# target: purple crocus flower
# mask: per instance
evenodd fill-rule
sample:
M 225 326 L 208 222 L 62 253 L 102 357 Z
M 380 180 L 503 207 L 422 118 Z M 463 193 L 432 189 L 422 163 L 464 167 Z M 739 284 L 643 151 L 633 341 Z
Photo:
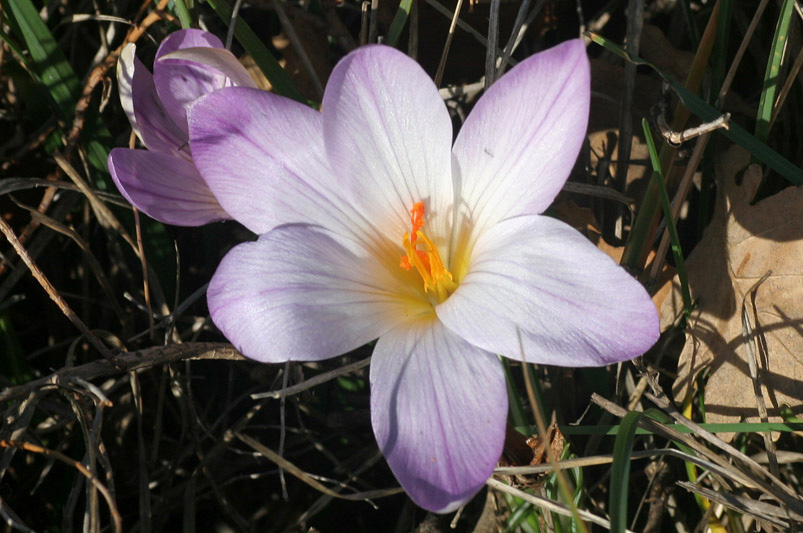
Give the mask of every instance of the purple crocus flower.
M 533 363 L 578 367 L 612 364 L 644 353 L 658 337 L 658 313 L 641 285 L 570 226 L 542 214 L 566 181 L 584 139 L 590 98 L 589 65 L 582 40 L 573 40 L 526 59 L 495 83 L 479 100 L 452 145 L 452 123 L 435 86 L 418 64 L 393 48 L 369 45 L 352 52 L 336 66 L 326 88 L 321 112 L 273 94 L 245 88 L 224 88 L 200 99 L 189 111 L 190 142 L 196 166 L 225 211 L 261 236 L 230 251 L 219 266 L 207 291 L 212 321 L 244 355 L 263 362 L 314 361 L 339 356 L 377 338 L 370 371 L 372 425 L 381 450 L 398 480 L 417 505 L 436 512 L 453 511 L 478 491 L 490 475 L 502 451 L 508 405 L 504 374 L 496 354 Z
M 134 43 L 125 46 L 118 63 L 117 75 L 121 103 L 137 136 L 148 150 L 114 149 L 109 155 L 108 166 L 115 184 L 129 202 L 153 218 L 169 224 L 195 226 L 230 217 L 220 206 L 195 167 L 190 152 L 187 121 L 187 108 L 200 97 L 227 85 L 255 86 L 246 70 L 215 36 L 201 30 L 187 29 L 170 34 L 161 44 L 155 57 L 153 74 L 136 58 Z

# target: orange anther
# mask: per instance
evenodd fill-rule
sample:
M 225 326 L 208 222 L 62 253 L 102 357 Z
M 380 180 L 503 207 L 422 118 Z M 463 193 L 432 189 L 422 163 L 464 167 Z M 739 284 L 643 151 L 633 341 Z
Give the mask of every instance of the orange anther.
M 439 302 L 444 301 L 457 287 L 451 274 L 442 262 L 438 249 L 423 231 L 424 221 L 424 207 L 423 202 L 417 202 L 410 211 L 411 217 L 412 231 L 403 235 L 402 243 L 405 253 L 400 260 L 400 267 L 409 271 L 414 267 L 421 277 L 424 283 L 424 292 L 433 291 Z M 418 249 L 419 244 L 425 249 Z
M 417 239 L 417 232 L 423 227 L 424 223 L 424 205 L 422 201 L 418 201 L 413 207 L 410 211 L 411 215 L 411 222 L 412 226 L 411 237 L 411 243 L 415 243 Z

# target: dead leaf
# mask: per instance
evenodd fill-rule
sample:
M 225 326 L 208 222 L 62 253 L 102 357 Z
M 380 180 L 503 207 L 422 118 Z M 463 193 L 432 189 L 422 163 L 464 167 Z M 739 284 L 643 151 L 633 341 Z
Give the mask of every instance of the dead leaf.
M 572 201 L 559 198 L 559 200 L 555 203 L 556 217 L 570 225 L 582 233 L 601 250 L 618 263 L 620 263 L 624 250 L 624 246 L 614 246 L 608 243 L 603 237 L 595 216 L 591 209 L 579 206 Z
M 735 146 L 721 158 L 717 166 L 719 192 L 712 222 L 686 262 L 692 298 L 699 303 L 691 318 L 686 344 L 679 359 L 678 374 L 673 390 L 677 403 L 682 402 L 694 377 L 707 366 L 711 372 L 705 388 L 706 422 L 758 421 L 755 393 L 749 370 L 741 319 L 742 302 L 746 299 L 752 327 L 758 338 L 759 369 L 758 373 L 771 421 L 779 421 L 779 407 L 786 403 L 797 413 L 803 412 L 803 247 L 803 187 L 791 187 L 750 206 L 762 176 L 758 165 L 748 166 L 744 172 L 741 185 L 736 185 L 736 175 L 749 164 L 749 153 Z M 664 301 L 661 311 L 662 329 L 667 329 L 682 309 L 679 284 L 675 278 L 672 294 Z M 751 287 L 770 270 L 772 274 L 750 295 Z
M 313 101 L 320 101 L 321 96 L 318 91 L 318 81 L 321 87 L 325 86 L 334 64 L 329 45 L 327 33 L 322 29 L 324 22 L 300 10 L 288 11 L 288 17 L 299 40 L 302 50 L 297 49 L 283 30 L 272 38 L 272 44 L 281 55 L 279 62 L 304 97 Z M 255 80 L 259 88 L 266 90 L 272 90 L 272 86 L 251 57 L 247 54 L 242 56 L 240 60 Z M 315 74 L 317 83 L 305 66 L 302 52 L 309 61 Z
M 588 135 L 589 143 L 589 163 L 601 179 L 616 176 L 619 150 L 618 129 L 609 128 L 593 132 Z M 631 140 L 630 161 L 625 179 L 624 192 L 629 198 L 641 198 L 652 171 L 647 145 L 641 137 L 634 135 Z
M 532 435 L 528 437 L 520 433 L 511 425 L 507 425 L 505 445 L 503 453 L 498 462 L 499 466 L 536 466 L 548 461 L 547 445 L 555 458 L 561 458 L 565 447 L 565 438 L 554 419 L 546 431 L 546 439 L 542 440 L 539 435 Z M 532 488 L 540 486 L 543 482 L 543 475 L 523 474 L 517 474 L 508 478 L 517 485 Z
M 592 94 L 591 107 L 592 111 L 589 120 L 589 131 L 596 131 L 609 128 L 619 128 L 620 104 L 624 90 L 624 83 L 625 77 L 623 64 L 611 64 L 603 59 L 591 58 L 591 84 Z M 661 92 L 661 82 L 659 78 L 647 74 L 637 73 L 636 78 L 632 106 L 634 117 L 649 116 L 650 109 L 659 99 Z M 635 132 L 639 130 L 634 127 Z
M 694 53 L 677 49 L 673 46 L 659 27 L 649 24 L 645 24 L 642 30 L 639 53 L 642 58 L 651 63 L 674 79 L 682 82 L 686 79 L 694 59 Z

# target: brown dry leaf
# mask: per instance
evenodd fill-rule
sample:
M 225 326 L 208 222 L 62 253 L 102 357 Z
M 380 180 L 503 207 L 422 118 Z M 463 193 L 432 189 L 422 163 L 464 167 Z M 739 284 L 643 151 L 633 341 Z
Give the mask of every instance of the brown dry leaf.
M 588 135 L 590 153 L 589 162 L 591 166 L 598 174 L 612 177 L 616 175 L 619 149 L 618 129 L 609 128 L 596 131 Z M 651 174 L 652 169 L 649 159 L 649 152 L 646 144 L 639 136 L 634 135 L 631 140 L 630 162 L 625 180 L 624 191 L 629 198 L 640 198 Z
M 591 112 L 589 119 L 589 131 L 596 131 L 608 128 L 618 128 L 619 124 L 620 102 L 624 93 L 624 68 L 622 64 L 613 64 L 601 59 L 591 58 L 591 87 L 592 91 Z M 646 74 L 637 73 L 632 105 L 633 115 L 637 117 L 644 116 L 649 116 L 650 109 L 659 99 L 661 92 L 661 82 L 658 77 Z
M 595 216 L 591 209 L 579 206 L 571 200 L 560 199 L 555 203 L 556 217 L 570 225 L 582 233 L 601 250 L 618 263 L 620 263 L 624 250 L 623 246 L 614 246 L 605 241 L 603 237 Z
M 694 53 L 677 49 L 673 46 L 659 27 L 647 23 L 642 30 L 639 53 L 641 57 L 675 79 L 682 82 L 686 79 L 694 59 Z
M 686 262 L 692 297 L 699 305 L 692 315 L 686 343 L 678 362 L 678 375 L 673 391 L 677 402 L 682 402 L 694 377 L 704 368 L 710 367 L 711 373 L 705 388 L 706 422 L 758 421 L 756 398 L 749 370 L 742 325 L 742 304 L 745 299 L 752 327 L 758 338 L 758 374 L 771 421 L 779 421 L 779 406 L 787 404 L 797 413 L 803 412 L 803 187 L 792 187 L 750 206 L 761 179 L 761 169 L 753 164 L 744 171 L 741 185 L 735 184 L 736 175 L 749 164 L 749 153 L 735 146 L 718 161 L 717 170 L 719 192 L 712 222 Z M 661 311 L 662 329 L 666 329 L 682 310 L 679 282 L 675 278 L 672 294 L 664 301 Z M 753 285 L 770 270 L 772 274 L 751 293 Z
M 314 18 L 297 17 L 291 12 L 288 16 L 317 77 L 323 88 L 334 65 L 330 52 L 327 34 L 314 25 Z M 305 67 L 300 53 L 292 44 L 286 33 L 283 31 L 272 38 L 272 43 L 282 56 L 278 62 L 284 68 L 305 98 L 314 101 L 320 101 L 320 96 L 315 82 Z M 264 90 L 272 90 L 272 86 L 251 57 L 245 53 L 240 60 L 260 88 Z

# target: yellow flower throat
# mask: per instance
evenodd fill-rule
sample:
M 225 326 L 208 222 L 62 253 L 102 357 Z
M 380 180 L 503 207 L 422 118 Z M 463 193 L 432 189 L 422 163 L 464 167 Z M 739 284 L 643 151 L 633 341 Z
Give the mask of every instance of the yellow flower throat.
M 404 234 L 402 243 L 407 255 L 401 256 L 400 267 L 408 271 L 415 267 L 424 282 L 424 290 L 428 293 L 431 289 L 441 303 L 457 288 L 457 283 L 454 282 L 452 274 L 444 267 L 437 248 L 425 234 L 422 230 L 424 223 L 424 207 L 423 202 L 417 202 L 410 211 L 411 217 L 412 231 Z M 423 244 L 423 249 L 417 249 L 418 244 Z

